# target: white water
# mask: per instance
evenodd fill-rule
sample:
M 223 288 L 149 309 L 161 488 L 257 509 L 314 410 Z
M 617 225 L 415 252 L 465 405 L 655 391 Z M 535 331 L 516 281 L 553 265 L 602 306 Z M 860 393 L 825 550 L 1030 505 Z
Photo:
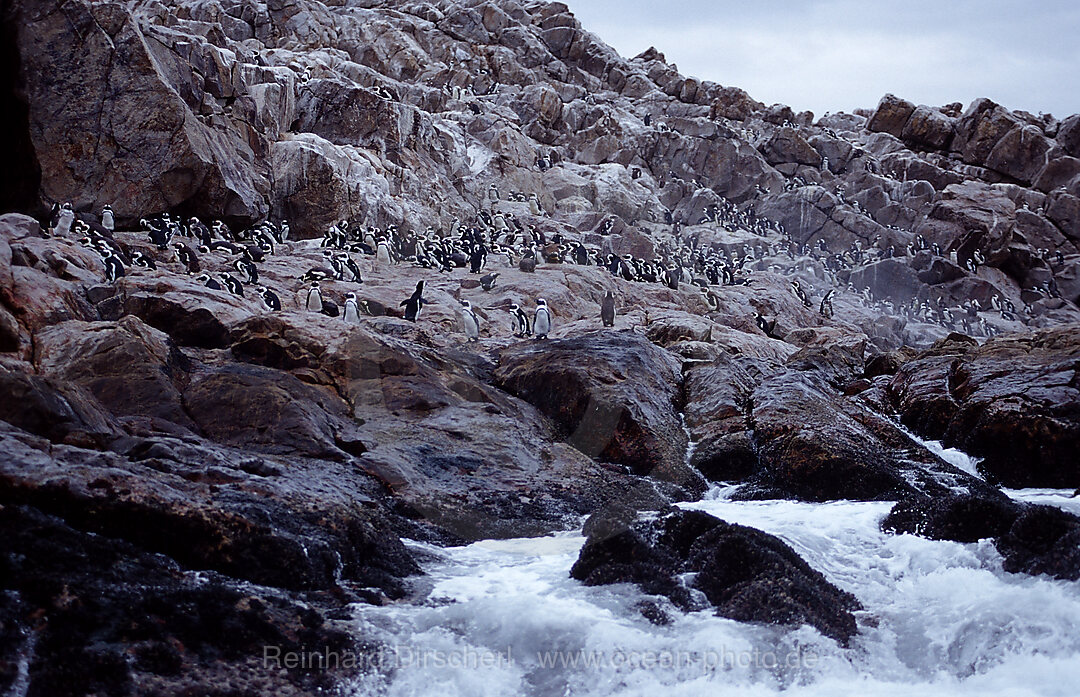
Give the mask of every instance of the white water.
M 1075 695 L 1080 674 L 1080 584 L 1004 573 L 992 543 L 962 544 L 883 534 L 877 528 L 890 503 L 732 502 L 717 487 L 703 501 L 685 505 L 778 535 L 835 584 L 855 594 L 866 609 L 858 614 L 860 633 L 846 650 L 809 627 L 791 629 L 739 623 L 701 612 L 686 615 L 666 605 L 673 622 L 666 626 L 653 626 L 633 606 L 647 597 L 630 585 L 586 588 L 567 575 L 584 539 L 576 532 L 535 539 L 488 541 L 451 549 L 416 546 L 439 557 L 426 565 L 432 587 L 427 600 L 384 607 L 357 606 L 357 634 L 386 644 L 383 667 L 397 659 L 399 669 L 372 675 L 355 685 L 354 695 L 428 696 L 607 695 L 846 695 Z M 1063 503 L 1061 492 L 1029 493 L 1043 502 Z M 556 667 L 543 667 L 544 652 L 552 652 Z

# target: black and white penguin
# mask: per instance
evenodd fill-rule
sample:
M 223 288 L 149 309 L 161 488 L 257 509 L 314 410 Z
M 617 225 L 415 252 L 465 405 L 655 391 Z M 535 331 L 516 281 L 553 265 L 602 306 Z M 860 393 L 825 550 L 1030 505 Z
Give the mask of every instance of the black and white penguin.
M 423 306 L 427 302 L 423 297 L 424 280 L 419 280 L 413 293 L 407 300 L 401 302 L 399 305 L 405 307 L 404 319 L 415 322 L 418 318 Z
M 234 261 L 233 265 L 236 270 L 246 276 L 246 280 L 244 282 L 250 285 L 256 285 L 258 282 L 258 271 L 256 265 L 250 259 L 242 258 Z
M 71 203 L 66 202 L 61 205 L 58 215 L 56 223 L 51 231 L 52 236 L 64 237 L 70 234 L 72 225 L 75 220 L 75 215 Z
M 470 261 L 470 273 L 480 273 L 486 264 L 487 258 L 487 250 L 485 246 L 481 244 L 474 246 L 470 254 L 469 263 Z
M 342 252 L 337 255 L 337 259 L 352 276 L 352 281 L 358 283 L 363 283 L 363 280 L 360 269 L 356 263 L 347 252 Z
M 770 322 L 765 319 L 760 313 L 756 313 L 755 320 L 757 327 L 767 336 L 771 338 L 776 338 L 772 333 L 775 327 L 776 321 L 775 319 Z
M 480 280 L 481 288 L 485 291 L 490 291 L 494 286 L 499 275 L 499 272 L 493 272 L 481 277 Z
M 613 327 L 616 314 L 615 298 L 612 290 L 607 290 L 606 294 L 601 304 L 601 318 L 604 327 Z
M 819 311 L 822 316 L 826 318 L 831 318 L 833 314 L 832 298 L 835 293 L 835 289 L 830 289 L 822 299 L 819 307 Z
M 493 202 L 496 202 L 500 200 L 500 196 L 496 183 L 490 183 L 488 191 L 488 199 Z
M 552 326 L 552 319 L 551 314 L 546 302 L 543 298 L 537 298 L 537 307 L 534 312 L 533 323 L 533 332 L 538 339 L 544 339 L 551 330 Z
M 305 306 L 308 311 L 321 313 L 324 309 L 324 305 L 321 294 L 319 283 L 317 280 L 312 282 L 306 296 Z
M 537 194 L 534 192 L 529 196 L 528 202 L 530 213 L 535 216 L 539 216 L 543 213 L 539 199 Z
M 223 290 L 223 286 L 208 274 L 204 273 L 197 276 L 195 280 L 202 284 L 209 289 L 214 290 Z
M 477 342 L 479 338 L 479 320 L 468 300 L 461 301 L 462 307 L 462 316 L 465 333 L 468 342 Z
M 344 305 L 343 318 L 346 323 L 357 325 L 360 324 L 360 317 L 359 308 L 355 292 L 347 293 Z
M 512 329 L 514 336 L 519 337 L 529 336 L 531 332 L 529 328 L 529 322 L 527 314 L 519 305 L 515 303 L 510 306 Z
M 106 277 L 110 283 L 114 283 L 119 278 L 125 276 L 125 268 L 119 257 L 114 254 L 109 254 L 102 259 L 105 267 Z
M 173 245 L 177 259 L 185 266 L 188 273 L 193 274 L 199 273 L 201 270 L 197 255 L 183 243 L 178 242 Z
M 115 217 L 110 205 L 106 204 L 103 208 L 101 216 L 101 223 L 102 227 L 111 232 L 115 230 Z
M 132 264 L 144 268 L 156 270 L 157 268 L 156 262 L 153 259 L 138 251 L 134 251 L 132 254 Z
M 243 285 L 239 280 L 227 273 L 222 273 L 220 277 L 226 288 L 232 294 L 242 297 L 244 296 Z
M 379 238 L 377 242 L 376 257 L 377 262 L 384 265 L 389 265 L 391 262 L 390 248 L 388 242 L 383 238 Z
M 281 303 L 279 298 L 273 291 L 268 288 L 260 286 L 258 291 L 265 306 L 272 311 L 281 311 Z

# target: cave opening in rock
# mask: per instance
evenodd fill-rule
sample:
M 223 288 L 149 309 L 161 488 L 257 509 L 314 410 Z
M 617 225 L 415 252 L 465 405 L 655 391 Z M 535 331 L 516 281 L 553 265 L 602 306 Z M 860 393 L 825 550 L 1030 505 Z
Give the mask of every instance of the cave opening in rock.
M 0 140 L 0 162 L 5 163 L 0 169 L 0 213 L 17 212 L 32 214 L 41 213 L 38 195 L 41 177 L 41 171 L 29 133 L 29 107 L 22 95 L 20 57 L 17 42 L 18 21 L 8 0 L 1 0 L 0 5 L 0 132 L 3 136 Z

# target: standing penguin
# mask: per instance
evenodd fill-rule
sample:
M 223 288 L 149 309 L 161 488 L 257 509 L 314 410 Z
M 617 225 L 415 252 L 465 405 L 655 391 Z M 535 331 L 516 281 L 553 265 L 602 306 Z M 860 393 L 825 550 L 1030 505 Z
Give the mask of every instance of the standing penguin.
M 542 211 L 538 195 L 534 192 L 529 197 L 528 201 L 530 213 L 535 216 L 541 215 Z
M 418 318 L 423 306 L 427 302 L 423 297 L 424 280 L 419 280 L 413 293 L 407 300 L 401 302 L 400 305 L 405 307 L 405 313 L 404 318 L 409 321 L 415 322 Z
M 323 301 L 321 295 L 320 287 L 318 281 L 313 281 L 309 290 L 306 296 L 306 310 L 313 312 L 322 312 L 324 308 Z
M 615 298 L 612 291 L 608 289 L 601 305 L 601 318 L 604 327 L 613 327 L 616 315 Z
M 533 332 L 538 339 L 544 339 L 551 330 L 552 326 L 552 321 L 551 314 L 546 302 L 543 298 L 537 298 L 537 307 L 534 313 L 533 322 Z
M 343 318 L 346 323 L 357 325 L 360 323 L 359 309 L 355 293 L 351 292 L 346 294 L 344 306 Z
M 462 307 L 462 316 L 465 333 L 468 342 L 477 342 L 479 337 L 479 320 L 468 300 L 461 301 Z
M 513 336 L 522 337 L 530 335 L 528 315 L 525 312 L 519 305 L 515 303 L 510 306 Z
M 111 232 L 115 230 L 115 217 L 110 205 L 106 204 L 103 208 L 101 216 L 101 221 L 102 227 Z
M 832 298 L 835 293 L 835 289 L 830 289 L 822 299 L 819 308 L 819 313 L 826 318 L 831 318 L 833 314 Z
M 385 265 L 389 265 L 391 262 L 390 250 L 388 242 L 383 238 L 379 238 L 377 243 L 376 260 L 379 264 Z
M 75 219 L 75 215 L 71 203 L 66 202 L 61 206 L 56 224 L 52 230 L 52 235 L 61 237 L 66 236 L 70 233 L 72 225 Z

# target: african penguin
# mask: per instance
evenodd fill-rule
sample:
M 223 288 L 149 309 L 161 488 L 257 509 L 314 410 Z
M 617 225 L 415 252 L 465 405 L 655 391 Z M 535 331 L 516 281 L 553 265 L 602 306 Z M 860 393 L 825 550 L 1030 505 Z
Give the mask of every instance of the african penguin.
M 312 281 L 311 286 L 306 295 L 305 307 L 308 311 L 315 312 L 323 312 L 324 306 L 318 281 Z
M 115 217 L 110 205 L 104 205 L 101 216 L 101 223 L 102 227 L 111 232 L 115 230 Z
M 272 311 L 281 311 L 281 305 L 279 297 L 271 290 L 265 287 L 259 287 L 258 291 L 265 306 Z
M 490 291 L 494 286 L 499 275 L 498 271 L 482 276 L 480 279 L 481 288 L 485 291 Z
M 543 298 L 537 298 L 537 307 L 534 312 L 533 323 L 533 332 L 538 339 L 544 339 L 551 330 L 552 326 L 552 321 L 551 314 L 546 302 Z
M 465 333 L 468 342 L 477 342 L 479 338 L 479 320 L 472 308 L 471 303 L 467 300 L 461 301 L 462 307 L 462 316 Z
M 404 319 L 415 322 L 418 318 L 423 306 L 427 302 L 423 297 L 424 280 L 417 281 L 416 287 L 412 295 L 406 300 L 401 302 L 399 305 L 405 307 Z
M 604 327 L 613 327 L 616 314 L 615 298 L 612 291 L 608 290 L 601 304 L 601 318 Z
M 343 319 L 347 323 L 356 325 L 360 323 L 359 308 L 357 302 L 355 293 L 350 292 L 346 294 L 344 306 Z
M 513 336 L 522 337 L 530 335 L 528 315 L 525 312 L 519 305 L 515 303 L 510 306 Z

